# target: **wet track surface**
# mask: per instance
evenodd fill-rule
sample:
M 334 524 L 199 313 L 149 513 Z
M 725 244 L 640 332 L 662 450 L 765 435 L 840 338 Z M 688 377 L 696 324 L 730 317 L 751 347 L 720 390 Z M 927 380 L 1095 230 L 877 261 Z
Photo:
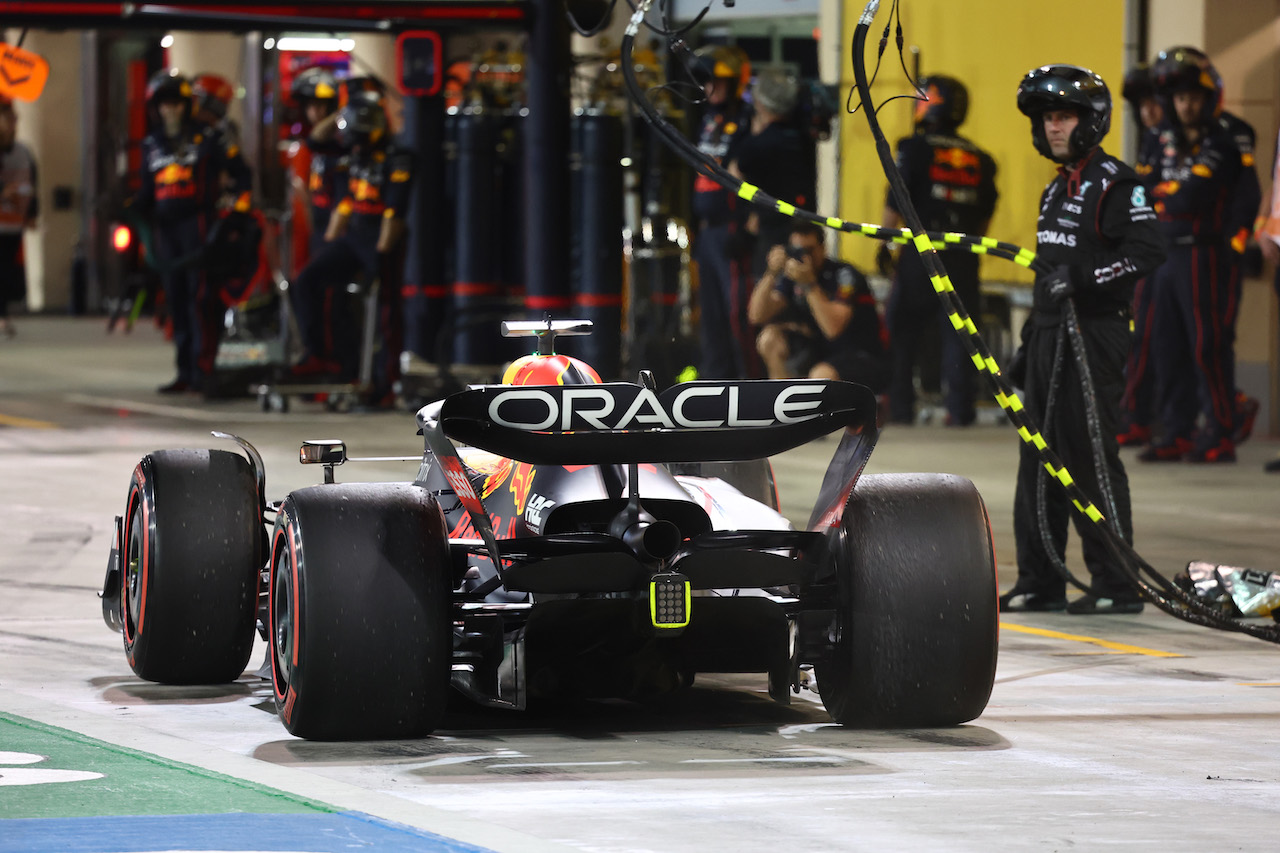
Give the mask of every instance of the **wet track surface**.
M 0 716 L 69 731 L 101 743 L 286 794 L 293 800 L 426 830 L 381 849 L 585 850 L 590 851 L 1029 849 L 1271 850 L 1280 809 L 1280 648 L 1255 639 L 1192 626 L 1148 608 L 1140 616 L 1015 615 L 1003 619 L 997 683 L 985 714 L 953 730 L 854 731 L 834 726 L 811 692 L 782 707 L 768 700 L 763 676 L 699 676 L 693 688 L 651 703 L 603 702 L 542 703 L 521 714 L 454 703 L 436 736 L 414 741 L 311 743 L 290 737 L 275 718 L 269 685 L 248 673 L 231 686 L 169 688 L 135 678 L 95 598 L 132 467 L 143 453 L 163 447 L 218 446 L 207 431 L 224 428 L 254 442 L 266 458 L 268 498 L 318 481 L 318 470 L 295 463 L 300 438 L 344 437 L 353 455 L 415 454 L 421 448 L 411 413 L 333 414 L 305 404 L 288 415 L 262 414 L 250 399 L 218 403 L 160 398 L 149 390 L 167 380 L 170 351 L 152 328 L 140 326 L 131 336 L 104 336 L 98 320 L 40 319 L 20 324 L 18 339 L 0 343 L 0 592 L 7 606 L 0 628 Z M 1243 446 L 1238 466 L 1140 468 L 1129 452 L 1138 551 L 1168 575 L 1194 559 L 1280 569 L 1280 478 L 1260 471 L 1280 445 L 1257 439 Z M 989 505 L 1003 589 L 1014 577 L 1011 505 L 1017 440 L 1008 428 L 990 426 L 963 430 L 923 427 L 886 430 L 868 471 L 944 471 L 972 477 Z M 32 820 L 66 816 L 78 781 L 47 783 L 22 809 L 0 792 L 0 828 L 0 851 L 39 849 Z M 803 523 L 835 441 L 828 438 L 774 460 L 786 513 Z M 339 470 L 339 479 L 407 480 L 413 463 L 351 464 Z M 18 778 L 18 751 L 0 741 L 0 783 Z M 259 641 L 250 666 L 263 661 Z

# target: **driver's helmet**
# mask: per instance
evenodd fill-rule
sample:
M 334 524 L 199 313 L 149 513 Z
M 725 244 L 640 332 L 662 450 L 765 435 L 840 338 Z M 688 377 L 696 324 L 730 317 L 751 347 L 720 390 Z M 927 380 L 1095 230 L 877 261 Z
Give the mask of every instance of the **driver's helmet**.
M 502 384 L 519 386 L 534 385 L 576 385 L 601 384 L 602 380 L 594 368 L 585 362 L 567 355 L 557 354 L 544 355 L 534 354 L 521 357 L 512 362 L 502 377 Z

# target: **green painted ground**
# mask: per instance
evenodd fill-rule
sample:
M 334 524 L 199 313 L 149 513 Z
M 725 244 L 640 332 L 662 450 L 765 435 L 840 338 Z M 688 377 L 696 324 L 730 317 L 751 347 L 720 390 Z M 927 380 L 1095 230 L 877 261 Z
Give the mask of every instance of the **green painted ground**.
M 241 780 L 89 738 L 76 733 L 0 712 L 0 753 L 27 753 L 45 757 L 45 761 L 0 765 L 0 819 L 126 815 L 169 815 L 226 813 L 305 814 L 337 812 L 333 807 Z M 33 783 L 42 775 L 37 771 L 76 771 L 102 774 L 102 778 L 70 782 Z

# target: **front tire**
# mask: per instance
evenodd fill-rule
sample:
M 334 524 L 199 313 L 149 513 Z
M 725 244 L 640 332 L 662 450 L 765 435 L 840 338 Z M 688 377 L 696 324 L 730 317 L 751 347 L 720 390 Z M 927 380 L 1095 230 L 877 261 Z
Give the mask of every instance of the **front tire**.
M 263 564 L 263 530 L 256 479 L 245 457 L 223 450 L 167 450 L 148 454 L 136 467 L 130 483 L 121 545 L 123 553 L 120 611 L 126 656 L 133 671 L 143 679 L 166 684 L 214 684 L 232 682 L 243 672 L 251 654 L 255 629 L 259 573 Z
M 341 484 L 311 487 L 291 493 L 279 511 L 272 540 L 269 600 L 272 679 L 277 710 L 287 730 L 298 737 L 321 740 L 412 738 L 431 734 L 443 716 L 449 691 L 453 641 L 448 539 L 444 516 L 434 496 L 410 484 Z
M 994 549 L 985 505 L 972 482 L 959 477 L 937 474 L 897 474 L 862 477 L 842 520 L 835 550 L 837 585 L 837 637 L 829 660 L 816 666 L 820 697 L 834 720 L 848 726 L 883 727 L 936 727 L 957 725 L 978 717 L 986 707 L 994 681 L 999 636 Z

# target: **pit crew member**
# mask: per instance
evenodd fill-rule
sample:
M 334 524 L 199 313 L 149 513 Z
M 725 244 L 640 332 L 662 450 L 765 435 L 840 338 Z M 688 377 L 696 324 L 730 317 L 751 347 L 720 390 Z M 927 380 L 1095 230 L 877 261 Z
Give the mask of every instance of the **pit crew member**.
M 177 374 L 174 380 L 158 389 L 163 394 L 200 390 L 205 378 L 212 373 L 220 315 L 213 301 L 215 297 L 200 266 L 207 235 L 224 192 L 230 155 L 223 136 L 194 120 L 192 84 L 174 68 L 157 72 L 148 82 L 146 104 L 151 131 L 142 142 L 140 187 L 128 205 L 131 213 L 152 220 L 152 256 L 158 265 L 173 334 Z
M 1111 121 L 1111 96 L 1103 80 L 1091 71 L 1073 65 L 1049 65 L 1028 71 L 1017 90 L 1017 106 L 1030 120 L 1033 143 L 1040 154 L 1061 165 L 1041 197 L 1036 254 L 1055 269 L 1036 277 L 1032 312 L 1022 332 L 1026 368 L 1024 404 L 1080 488 L 1127 539 L 1132 537 L 1128 479 L 1115 440 L 1124 361 L 1128 350 L 1130 309 L 1135 281 L 1164 261 L 1164 245 L 1143 187 L 1133 170 L 1099 147 Z M 1046 470 L 1034 447 L 1022 442 L 1015 494 L 1015 529 L 1019 575 L 1014 587 L 999 598 L 1001 611 L 1064 610 L 1077 614 L 1139 612 L 1144 604 L 1113 563 L 1096 524 L 1075 513 L 1065 491 L 1056 483 L 1038 482 Z M 1094 387 L 1104 459 L 1094 460 L 1080 373 L 1069 351 L 1055 370 L 1055 354 L 1069 299 L 1073 301 Z M 1075 519 L 1091 580 L 1089 593 L 1067 605 L 1064 578 L 1057 567 L 1064 559 L 1069 515 Z M 1038 487 L 1044 487 L 1044 514 L 1038 512 Z M 1049 395 L 1055 397 L 1051 422 L 1045 417 Z
M 1222 80 L 1204 54 L 1192 48 L 1175 48 L 1161 53 L 1152 68 L 1156 87 L 1165 105 L 1165 118 L 1160 127 L 1160 152 L 1153 166 L 1153 204 L 1170 247 L 1169 260 L 1153 275 L 1154 320 L 1152 342 L 1159 438 L 1138 457 L 1144 461 L 1234 462 L 1236 442 L 1243 437 L 1244 401 L 1236 393 L 1234 369 L 1234 336 L 1240 289 L 1240 262 L 1261 196 L 1254 161 L 1252 128 L 1222 112 Z
M 995 182 L 996 164 L 989 154 L 957 132 L 967 115 L 969 97 L 965 85 L 953 77 L 938 75 L 925 78 L 920 84 L 928 99 L 917 102 L 915 133 L 897 142 L 897 166 L 927 230 L 985 235 L 998 198 Z M 915 396 L 912 371 L 923 350 L 936 353 L 936 348 L 922 346 L 928 336 L 938 336 L 941 344 L 941 371 L 945 386 L 946 424 L 965 427 L 975 420 L 976 373 L 960 339 L 954 334 L 917 252 L 901 252 L 886 309 L 891 348 L 890 421 L 913 423 Z M 963 304 L 975 314 L 980 308 L 979 256 L 966 250 L 953 250 L 942 254 L 948 274 Z M 899 228 L 903 219 L 890 193 L 882 219 L 887 228 Z

